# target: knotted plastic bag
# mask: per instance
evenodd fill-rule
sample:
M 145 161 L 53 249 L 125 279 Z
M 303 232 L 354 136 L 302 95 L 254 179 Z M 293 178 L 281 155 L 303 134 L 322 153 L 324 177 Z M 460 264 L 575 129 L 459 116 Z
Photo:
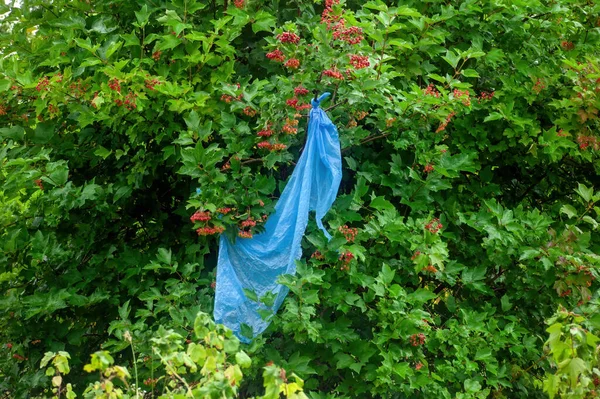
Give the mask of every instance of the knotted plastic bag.
M 226 325 L 245 343 L 268 328 L 271 318 L 277 311 L 288 292 L 288 288 L 276 283 L 281 274 L 295 274 L 296 268 L 295 261 L 301 257 L 301 240 L 305 232 L 310 211 L 315 211 L 316 223 L 328 238 L 332 238 L 322 224 L 322 219 L 335 200 L 341 179 L 341 155 L 337 129 L 326 114 L 319 106 L 321 101 L 328 97 L 330 93 L 325 93 L 316 100 L 312 100 L 313 107 L 310 111 L 306 145 L 280 198 L 265 225 L 265 231 L 249 239 L 241 239 L 231 242 L 225 235 L 221 235 L 217 270 L 214 315 L 216 322 Z

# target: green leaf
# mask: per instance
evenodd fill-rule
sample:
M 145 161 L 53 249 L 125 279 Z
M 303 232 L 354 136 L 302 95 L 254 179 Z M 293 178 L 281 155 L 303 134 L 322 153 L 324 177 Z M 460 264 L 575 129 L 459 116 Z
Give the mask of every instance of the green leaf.
M 25 132 L 24 128 L 20 126 L 12 126 L 14 127 L 4 128 L 0 128 L 0 137 L 4 137 L 9 138 L 15 140 L 21 140 L 24 138 Z
M 560 211 L 561 215 L 562 213 L 566 214 L 568 218 L 576 217 L 577 216 L 577 212 L 573 206 L 566 204 L 561 207 Z
M 494 121 L 496 120 L 503 119 L 504 117 L 501 113 L 497 112 L 491 112 L 488 116 L 484 118 L 484 122 Z
M 124 198 L 128 198 L 131 194 L 133 189 L 129 186 L 121 186 L 115 193 L 113 199 L 113 203 L 115 203 L 120 200 L 118 199 Z
M 571 387 L 574 388 L 576 387 L 578 382 L 579 376 L 586 372 L 587 368 L 587 364 L 582 358 L 577 357 L 575 358 L 569 358 L 558 364 L 558 372 L 566 374 L 569 378 Z
M 380 275 L 382 276 L 382 280 L 386 285 L 391 283 L 392 282 L 395 275 L 395 271 L 391 269 L 388 265 L 384 263 Z
M 188 116 L 183 118 L 189 130 L 196 132 L 198 132 L 199 128 L 200 120 L 198 113 L 194 110 L 192 110 L 188 115 Z
M 243 351 L 241 351 L 235 354 L 236 363 L 242 368 L 249 368 L 251 365 L 251 358 Z
M 375 209 L 380 211 L 387 210 L 395 209 L 394 205 L 383 197 L 375 197 L 371 202 L 370 206 Z
M 441 57 L 446 61 L 455 69 L 457 68 L 458 64 L 458 63 L 461 59 L 461 55 L 456 54 L 452 51 L 448 50 L 445 56 Z
M 509 298 L 506 294 L 502 296 L 501 301 L 501 307 L 504 312 L 506 312 L 512 308 L 512 303 L 511 303 Z
M 471 379 L 466 379 L 464 382 L 464 388 L 466 392 L 471 394 L 479 392 L 481 389 L 481 385 L 478 381 Z
M 148 9 L 148 8 L 147 4 L 143 4 L 145 5 L 138 11 L 135 11 L 135 15 L 137 20 L 137 22 L 140 27 L 144 27 L 148 22 L 149 21 L 149 17 L 151 13 Z
M 407 302 L 408 302 L 412 304 L 421 304 L 433 299 L 437 298 L 437 295 L 429 290 L 422 288 L 420 288 L 415 291 L 407 296 Z
M 171 265 L 172 261 L 172 253 L 170 249 L 160 248 L 158 250 L 157 259 L 158 261 L 163 263 L 167 265 Z
M 99 147 L 94 151 L 94 155 L 98 156 L 104 159 L 105 159 L 112 154 L 112 150 L 109 150 L 101 146 L 97 146 Z
M 466 77 L 480 77 L 479 73 L 475 70 L 473 69 L 465 69 L 461 71 L 462 75 L 463 75 Z
M 0 92 L 3 92 L 8 90 L 11 86 L 11 81 L 7 79 L 0 79 Z
M 487 348 L 478 349 L 475 356 L 475 360 L 481 361 L 485 362 L 492 358 L 492 352 L 490 348 L 486 347 Z
M 592 198 L 593 194 L 593 187 L 587 188 L 584 184 L 578 183 L 578 187 L 575 191 L 587 202 L 590 202 Z
M 255 33 L 259 32 L 264 31 L 270 32 L 275 27 L 277 22 L 276 18 L 267 12 L 261 10 L 256 13 L 254 22 L 252 24 L 252 31 Z

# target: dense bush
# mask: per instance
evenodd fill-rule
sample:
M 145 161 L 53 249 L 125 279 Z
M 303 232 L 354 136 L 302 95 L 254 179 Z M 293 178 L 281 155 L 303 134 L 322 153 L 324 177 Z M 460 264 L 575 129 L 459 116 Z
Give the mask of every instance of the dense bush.
M 310 223 L 297 275 L 281 278 L 292 291 L 268 330 L 244 350 L 254 359 L 238 392 L 242 397 L 263 395 L 262 368 L 271 361 L 303 379 L 309 397 L 480 398 L 595 397 L 599 380 L 597 339 L 598 333 L 599 202 L 600 6 L 584 0 L 536 1 L 363 1 L 161 0 L 24 0 L 20 6 L 0 6 L 0 260 L 0 388 L 8 398 L 51 394 L 52 380 L 40 366 L 45 353 L 69 352 L 71 390 L 82 393 L 98 377 L 82 371 L 91 354 L 104 349 L 130 372 L 135 368 L 140 381 L 163 376 L 157 384 L 144 387 L 157 393 L 183 388 L 181 381 L 151 360 L 158 344 L 151 339 L 165 330 L 192 340 L 195 315 L 212 310 L 218 234 L 240 239 L 259 233 L 299 156 L 306 132 L 306 108 L 313 90 L 333 92 L 328 112 L 339 129 L 344 161 L 344 180 L 326 224 L 335 235 L 330 242 Z

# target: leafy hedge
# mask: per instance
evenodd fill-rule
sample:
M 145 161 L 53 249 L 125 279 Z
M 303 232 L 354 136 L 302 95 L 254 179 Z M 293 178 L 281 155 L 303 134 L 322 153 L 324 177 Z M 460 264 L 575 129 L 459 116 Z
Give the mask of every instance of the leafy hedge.
M 91 353 L 108 349 L 117 363 L 136 368 L 141 382 L 163 373 L 161 382 L 144 388 L 157 394 L 182 382 L 152 361 L 155 334 L 166 329 L 192 340 L 195 315 L 212 310 L 218 234 L 242 240 L 260 232 L 301 151 L 306 132 L 306 108 L 314 90 L 334 93 L 327 109 L 339 129 L 344 161 L 344 180 L 326 224 L 335 235 L 330 242 L 310 223 L 297 275 L 281 278 L 292 292 L 267 331 L 244 349 L 254 360 L 238 392 L 242 397 L 262 395 L 262 365 L 272 362 L 305 380 L 304 390 L 310 397 L 479 398 L 594 397 L 598 382 L 597 318 L 599 258 L 599 202 L 600 5 L 580 0 L 540 1 L 363 1 L 161 0 L 24 0 L 21 5 L 0 6 L 0 292 L 0 388 L 8 398 L 50 394 L 51 380 L 39 366 L 45 352 L 69 352 L 72 389 L 81 393 L 94 377 L 82 371 Z

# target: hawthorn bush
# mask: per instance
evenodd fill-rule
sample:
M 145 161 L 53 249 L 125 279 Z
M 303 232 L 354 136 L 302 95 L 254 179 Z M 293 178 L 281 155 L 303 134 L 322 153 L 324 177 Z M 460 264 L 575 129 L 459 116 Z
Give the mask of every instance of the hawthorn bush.
M 102 349 L 141 380 L 159 381 L 142 387 L 150 396 L 184 389 L 182 380 L 156 362 L 156 334 L 166 331 L 192 341 L 196 314 L 211 311 L 219 233 L 242 240 L 260 232 L 300 154 L 306 134 L 306 114 L 313 91 L 333 93 L 325 107 L 340 131 L 345 177 L 326 224 L 335 235 L 330 242 L 310 223 L 296 275 L 280 279 L 292 291 L 267 331 L 244 348 L 253 361 L 238 389 L 229 392 L 244 397 L 262 395 L 264 365 L 273 363 L 304 380 L 304 391 L 311 398 L 359 397 L 390 398 L 595 398 L 598 383 L 598 277 L 600 261 L 599 207 L 600 5 L 584 0 L 528 1 L 391 1 L 133 0 L 27 0 L 0 7 L 0 288 L 0 388 L 8 398 L 52 395 L 52 379 L 39 364 L 69 353 L 71 391 L 81 393 L 98 378 L 82 370 L 92 355 Z M 190 369 L 176 369 L 183 380 Z

